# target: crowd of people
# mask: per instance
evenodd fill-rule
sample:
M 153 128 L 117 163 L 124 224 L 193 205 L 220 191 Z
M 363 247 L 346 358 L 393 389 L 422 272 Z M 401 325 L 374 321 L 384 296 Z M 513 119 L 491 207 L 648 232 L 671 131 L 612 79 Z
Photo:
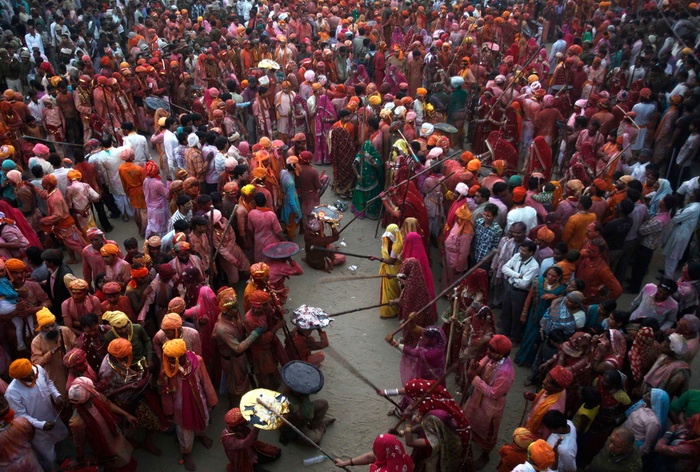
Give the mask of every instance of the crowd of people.
M 312 270 L 331 272 L 346 259 L 338 249 L 340 213 L 373 220 L 384 229 L 377 244 L 379 317 L 400 319 L 399 336 L 385 341 L 400 351 L 400 385 L 375 392 L 391 401 L 399 423 L 390 433 L 378 435 L 366 455 L 334 461 L 337 467 L 367 466 L 376 472 L 541 471 L 695 471 L 700 463 L 700 391 L 691 389 L 691 364 L 699 349 L 700 264 L 698 257 L 700 111 L 699 4 L 675 0 L 654 1 L 420 2 L 336 0 L 268 2 L 122 1 L 0 1 L 0 392 L 0 470 L 30 472 L 95 465 L 110 471 L 136 471 L 135 447 L 160 456 L 154 436 L 175 433 L 185 469 L 195 471 L 194 442 L 213 448 L 207 429 L 220 395 L 229 405 L 220 439 L 232 472 L 253 472 L 284 455 L 280 448 L 263 442 L 239 406 L 242 395 L 256 387 L 282 392 L 290 405 L 279 443 L 317 444 L 335 419 L 327 415 L 329 404 L 296 378 L 300 361 L 314 372 L 321 368 L 330 339 L 322 329 L 289 324 L 287 278 Z M 495 450 L 517 367 L 526 370 L 525 411 L 511 442 Z M 107 234 L 133 219 L 138 235 L 119 243 Z M 450 308 L 440 314 L 435 303 L 446 295 Z M 333 193 L 334 205 L 320 205 L 323 192 Z M 654 258 L 664 262 L 658 278 L 650 266 Z M 636 295 L 629 305 L 619 299 L 623 292 Z M 293 259 L 303 241 L 302 265 Z

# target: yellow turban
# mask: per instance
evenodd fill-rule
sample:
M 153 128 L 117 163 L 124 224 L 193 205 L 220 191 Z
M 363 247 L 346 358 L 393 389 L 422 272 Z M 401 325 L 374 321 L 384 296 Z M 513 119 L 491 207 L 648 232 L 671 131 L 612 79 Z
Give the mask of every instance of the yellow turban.
M 173 358 L 178 358 L 185 354 L 187 350 L 186 344 L 184 340 L 180 338 L 177 339 L 169 340 L 163 344 L 163 351 L 164 355 Z
M 114 328 L 121 328 L 127 325 L 130 321 L 125 313 L 121 311 L 107 311 L 102 315 L 102 319 L 110 324 Z
M 32 373 L 34 368 L 34 364 L 28 359 L 24 358 L 20 358 L 12 362 L 9 367 L 9 375 L 14 379 L 22 379 L 26 377 Z
M 67 176 L 70 181 L 79 180 L 82 178 L 82 174 L 79 170 L 71 169 L 67 174 Z
M 369 104 L 373 106 L 377 106 L 381 104 L 381 97 L 378 95 L 371 95 L 369 99 Z
M 118 246 L 114 244 L 109 243 L 104 245 L 101 247 L 100 252 L 102 256 L 113 255 L 118 255 L 119 251 L 119 250 Z
M 250 196 L 255 189 L 255 187 L 254 186 L 249 184 L 250 185 L 245 185 L 241 190 L 241 194 L 243 194 L 245 196 Z
M 35 331 L 40 331 L 41 327 L 48 324 L 55 322 L 57 317 L 53 314 L 48 308 L 44 307 L 36 313 L 36 316 L 38 325 Z

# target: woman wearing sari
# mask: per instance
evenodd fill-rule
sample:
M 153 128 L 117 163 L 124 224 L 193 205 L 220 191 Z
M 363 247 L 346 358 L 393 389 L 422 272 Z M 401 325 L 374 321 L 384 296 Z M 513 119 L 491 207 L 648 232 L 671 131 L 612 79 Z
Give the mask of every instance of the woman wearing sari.
M 593 150 L 592 144 L 588 141 L 584 141 L 581 146 L 581 150 L 574 153 L 574 154 L 569 161 L 564 178 L 562 180 L 567 181 L 577 179 L 581 181 L 586 188 L 592 183 L 595 178 L 596 160 Z
M 409 219 L 415 219 L 418 224 L 419 230 L 417 231 L 420 235 L 427 253 L 430 232 L 428 214 L 422 195 L 418 190 L 414 181 L 410 181 L 405 185 L 380 194 L 386 211 L 385 218 L 386 224 L 397 223 L 403 227 L 404 222 Z M 398 177 L 393 180 L 398 180 Z
M 669 395 L 662 389 L 654 388 L 640 400 L 629 408 L 625 413 L 627 418 L 623 426 L 633 433 L 635 437 L 635 445 L 639 450 L 640 455 L 644 456 L 653 452 L 656 441 L 663 435 L 666 430 L 666 426 L 670 405 Z
M 525 170 L 525 175 L 529 176 L 536 172 L 543 173 L 545 180 L 549 181 L 552 173 L 552 153 L 550 145 L 548 145 L 544 137 L 540 136 L 535 137 L 530 146 L 530 151 L 523 167 Z
M 416 346 L 414 347 L 395 341 L 393 337 L 387 336 L 386 341 L 402 353 L 400 364 L 400 376 L 403 384 L 415 378 L 426 380 L 441 380 L 441 386 L 447 386 L 443 377 L 445 366 L 445 353 L 447 342 L 445 335 L 441 329 L 435 326 L 429 326 L 423 330 Z M 404 396 L 400 405 L 400 409 L 405 409 L 409 403 L 409 399 Z
M 428 293 L 431 299 L 435 298 L 435 293 L 433 280 L 433 275 L 430 267 L 430 263 L 426 252 L 423 243 L 421 236 L 416 231 L 410 231 L 404 238 L 403 250 L 400 256 L 402 260 L 405 260 L 412 257 L 416 258 L 420 263 L 422 272 L 427 285 Z
M 593 353 L 591 362 L 592 368 L 595 373 L 602 373 L 610 369 L 618 370 L 622 369 L 627 350 L 626 341 L 622 332 L 616 329 L 607 329 L 604 333 L 593 338 L 593 343 L 596 347 Z
M 353 169 L 357 176 L 356 186 L 353 192 L 352 203 L 352 211 L 361 218 L 366 217 L 373 219 L 378 219 L 380 215 L 381 202 L 380 199 L 375 199 L 368 207 L 368 202 L 381 194 L 383 187 L 383 175 L 382 162 L 379 154 L 372 144 L 371 141 L 367 140 L 353 162 Z
M 540 341 L 540 322 L 545 313 L 549 308 L 553 300 L 563 295 L 566 290 L 566 285 L 562 283 L 562 269 L 557 266 L 551 266 L 545 273 L 536 280 L 531 289 L 524 306 L 520 321 L 526 325 L 520 348 L 515 359 L 515 363 L 522 366 L 529 366 L 534 362 Z
M 590 334 L 583 332 L 576 332 L 565 342 L 560 346 L 557 353 L 551 359 L 540 366 L 541 377 L 554 366 L 558 365 L 570 371 L 573 375 L 572 383 L 567 387 L 566 408 L 566 412 L 575 412 L 580 405 L 579 387 L 589 385 L 592 380 L 591 373 L 590 357 L 592 352 L 591 342 L 592 338 Z
M 654 217 L 659 210 L 659 204 L 663 198 L 674 193 L 668 180 L 659 178 L 657 182 L 657 187 L 654 194 L 649 203 L 649 216 Z
M 336 123 L 330 133 L 330 147 L 329 151 L 333 168 L 333 182 L 331 186 L 332 190 L 342 198 L 352 198 L 355 175 L 353 172 L 353 162 L 356 151 L 356 145 L 352 135 L 342 123 L 343 114 L 340 114 L 341 121 Z M 346 125 L 353 126 L 349 121 Z
M 381 262 L 379 271 L 379 275 L 386 276 L 381 278 L 380 295 L 380 303 L 386 303 L 399 298 L 401 292 L 398 278 L 395 278 L 399 271 L 401 264 L 399 257 L 403 249 L 403 238 L 398 226 L 394 224 L 387 226 L 386 230 L 382 236 L 382 255 L 381 259 L 371 255 L 371 260 L 378 260 Z M 380 307 L 380 317 L 385 318 L 391 318 L 398 315 L 398 305 L 388 305 Z
M 388 70 L 383 82 L 384 84 L 388 84 L 392 95 L 398 94 L 400 90 L 399 85 L 403 83 L 408 83 L 408 81 L 396 65 L 391 65 Z
M 335 465 L 339 467 L 366 465 L 370 465 L 369 472 L 413 472 L 414 468 L 413 461 L 410 456 L 406 453 L 403 444 L 396 437 L 390 434 L 381 434 L 374 440 L 372 451 L 349 460 L 335 459 Z
M 293 123 L 294 134 L 296 135 L 300 133 L 307 136 L 310 134 L 310 121 L 308 107 L 306 99 L 301 94 L 297 94 L 292 101 Z
M 346 80 L 345 85 L 346 87 L 351 86 L 362 84 L 366 85 L 370 83 L 370 78 L 368 74 L 364 65 L 360 64 L 357 67 L 349 78 Z
M 329 164 L 331 163 L 329 147 L 328 135 L 333 125 L 337 120 L 336 113 L 330 99 L 327 95 L 323 94 L 318 97 L 316 106 L 315 123 L 314 131 L 315 133 L 315 142 L 314 163 L 318 165 Z
M 472 218 L 472 214 L 469 208 L 466 199 L 462 205 L 453 205 L 450 209 L 444 231 L 444 241 L 442 253 L 443 265 L 442 287 L 445 288 L 452 284 L 459 276 L 462 273 L 467 270 L 471 244 L 474 233 Z
M 416 258 L 412 257 L 404 260 L 399 269 L 400 277 L 402 284 L 401 294 L 399 300 L 399 320 L 404 321 L 411 315 L 426 306 L 431 300 L 419 261 Z M 403 333 L 403 343 L 410 346 L 415 346 L 418 340 L 419 332 L 415 327 L 425 327 L 434 324 L 437 318 L 435 306 L 434 303 L 429 309 L 425 310 L 411 323 L 404 328 Z
M 197 268 L 189 267 L 182 272 L 182 281 L 186 291 L 185 299 L 187 307 L 184 317 L 193 320 L 196 328 L 200 335 L 202 347 L 202 356 L 213 379 L 218 379 L 218 361 L 219 357 L 216 353 L 216 348 L 212 333 L 220 312 L 215 294 L 209 286 L 203 284 L 203 276 Z
M 659 343 L 656 341 L 653 328 L 646 326 L 639 329 L 636 334 L 630 350 L 628 354 L 628 358 L 633 381 L 641 386 L 644 377 L 650 369 L 661 352 Z

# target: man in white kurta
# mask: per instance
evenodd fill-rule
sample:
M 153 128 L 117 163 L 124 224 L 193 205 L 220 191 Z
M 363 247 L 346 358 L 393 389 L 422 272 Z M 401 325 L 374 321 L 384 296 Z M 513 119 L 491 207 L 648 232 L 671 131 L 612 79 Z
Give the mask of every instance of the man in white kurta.
M 64 403 L 64 399 L 56 388 L 44 369 L 40 366 L 33 364 L 30 376 L 23 378 L 15 378 L 8 387 L 5 396 L 10 406 L 14 411 L 16 416 L 25 418 L 35 427 L 35 435 L 32 441 L 32 445 L 38 456 L 40 462 L 45 470 L 52 470 L 55 462 L 55 444 L 68 437 L 68 430 L 58 415 L 58 411 L 53 407 L 54 402 L 60 409 Z M 19 359 L 15 362 L 29 361 L 25 359 Z M 10 373 L 13 370 L 11 364 Z

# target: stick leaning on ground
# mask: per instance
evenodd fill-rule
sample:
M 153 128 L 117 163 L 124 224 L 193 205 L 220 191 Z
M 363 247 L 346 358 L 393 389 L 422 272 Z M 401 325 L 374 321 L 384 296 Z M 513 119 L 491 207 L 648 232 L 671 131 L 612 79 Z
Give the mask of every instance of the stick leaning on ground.
M 307 441 L 311 445 L 327 457 L 332 461 L 335 462 L 335 458 L 322 449 L 318 444 L 313 441 L 288 420 L 283 416 L 276 413 L 272 407 L 263 400 L 257 397 L 257 402 L 270 412 L 273 415 L 281 420 L 296 433 Z M 346 467 L 336 466 L 348 472 L 351 472 Z

